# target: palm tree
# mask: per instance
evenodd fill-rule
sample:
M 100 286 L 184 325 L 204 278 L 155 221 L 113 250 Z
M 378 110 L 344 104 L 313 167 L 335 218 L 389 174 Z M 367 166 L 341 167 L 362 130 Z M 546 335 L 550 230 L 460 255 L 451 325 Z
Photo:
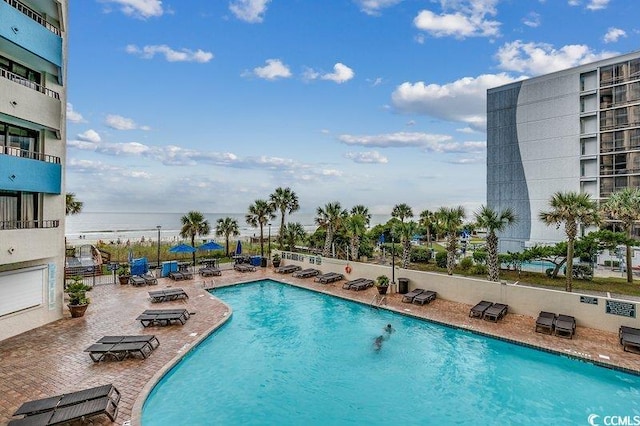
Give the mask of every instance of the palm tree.
M 351 260 L 358 260 L 359 256 L 358 255 L 361 239 L 366 232 L 366 218 L 361 214 L 351 214 L 346 219 L 343 224 L 349 239 L 351 255 Z
M 270 196 L 270 202 L 273 206 L 274 211 L 279 210 L 281 214 L 281 222 L 280 224 L 278 241 L 281 247 L 283 244 L 283 235 L 285 223 L 285 217 L 286 213 L 290 214 L 300 209 L 297 194 L 288 187 L 286 188 L 278 187 Z
M 191 211 L 181 218 L 182 227 L 179 235 L 183 238 L 190 238 L 191 242 L 191 246 L 195 248 L 195 239 L 196 235 L 208 235 L 210 232 L 210 226 L 208 220 L 206 220 L 201 212 L 197 211 Z M 192 254 L 193 264 L 195 267 L 195 250 Z
M 225 217 L 217 220 L 216 227 L 216 236 L 224 236 L 226 244 L 226 257 L 229 257 L 229 240 L 231 235 L 236 236 L 240 235 L 239 226 L 237 220 L 230 217 Z
M 83 203 L 75 198 L 75 193 L 66 193 L 66 215 L 73 215 L 81 213 L 83 207 Z
M 328 257 L 334 237 L 336 231 L 347 216 L 347 211 L 343 210 L 339 202 L 325 204 L 324 208 L 320 207 L 317 208 L 315 222 L 322 228 L 326 231 L 325 242 L 322 254 L 323 257 Z
M 404 203 L 400 204 L 398 204 L 393 207 L 391 215 L 393 217 L 400 219 L 401 223 L 402 221 L 403 223 L 405 218 L 410 218 L 414 217 L 413 211 L 412 210 L 410 206 Z
M 540 212 L 539 219 L 544 222 L 547 226 L 554 225 L 559 226 L 564 223 L 567 240 L 566 279 L 566 292 L 572 292 L 574 245 L 578 230 L 578 225 L 597 225 L 600 221 L 600 217 L 596 204 L 591 198 L 589 194 L 579 193 L 571 191 L 567 192 L 556 192 L 548 202 L 552 210 L 545 212 Z
M 250 205 L 245 218 L 248 224 L 254 227 L 259 227 L 260 231 L 260 239 L 261 257 L 264 257 L 264 240 L 263 235 L 264 226 L 271 220 L 275 218 L 274 209 L 273 205 L 265 200 L 258 199 L 254 201 L 254 204 Z
M 371 215 L 367 207 L 363 205 L 357 205 L 353 206 L 350 212 L 351 215 L 355 215 L 358 214 L 363 216 L 365 220 L 365 226 L 368 227 L 370 226 Z
M 435 213 L 428 210 L 423 210 L 420 214 L 420 218 L 419 223 L 422 228 L 426 231 L 427 237 L 427 242 L 431 248 L 431 229 L 434 225 L 436 221 Z
M 449 275 L 453 275 L 453 269 L 455 265 L 455 260 L 458 237 L 458 233 L 463 223 L 463 220 L 465 216 L 465 209 L 461 206 L 449 208 L 447 207 L 442 207 L 436 212 L 438 227 L 446 234 L 447 242 L 447 271 Z
M 620 222 L 626 234 L 628 240 L 625 244 L 626 248 L 626 261 L 627 283 L 633 283 L 632 256 L 632 251 L 633 229 L 635 222 L 640 221 L 640 189 L 628 187 L 613 193 L 609 198 L 602 206 L 602 210 L 609 220 Z
M 283 242 L 289 251 L 293 251 L 297 242 L 304 240 L 306 236 L 306 232 L 302 224 L 298 222 L 294 223 L 290 222 L 285 225 L 283 235 Z
M 417 232 L 418 227 L 417 223 L 413 221 L 407 222 L 397 222 L 393 228 L 393 232 L 394 236 L 399 236 L 403 251 L 402 254 L 402 262 L 401 267 L 406 269 L 409 265 L 410 261 L 411 245 L 411 240 L 412 236 Z
M 477 226 L 487 229 L 486 245 L 487 249 L 487 258 L 488 280 L 498 282 L 499 278 L 498 247 L 498 238 L 495 232 L 502 232 L 508 226 L 512 225 L 517 221 L 517 217 L 510 208 L 505 209 L 499 212 L 483 205 L 480 210 L 474 213 Z

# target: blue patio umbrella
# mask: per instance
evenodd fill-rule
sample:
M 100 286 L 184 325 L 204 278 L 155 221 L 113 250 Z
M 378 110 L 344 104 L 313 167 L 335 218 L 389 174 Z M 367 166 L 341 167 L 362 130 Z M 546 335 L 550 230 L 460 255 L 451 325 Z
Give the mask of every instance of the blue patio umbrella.
M 189 245 L 185 244 L 179 244 L 179 245 L 171 247 L 168 252 L 175 253 L 193 253 L 197 250 L 195 248 Z
M 224 249 L 224 247 L 214 241 L 210 241 L 198 247 L 199 250 L 219 250 Z
M 239 241 L 238 239 L 237 244 L 234 254 L 235 252 L 235 255 L 241 255 L 242 253 L 242 245 L 240 239 Z

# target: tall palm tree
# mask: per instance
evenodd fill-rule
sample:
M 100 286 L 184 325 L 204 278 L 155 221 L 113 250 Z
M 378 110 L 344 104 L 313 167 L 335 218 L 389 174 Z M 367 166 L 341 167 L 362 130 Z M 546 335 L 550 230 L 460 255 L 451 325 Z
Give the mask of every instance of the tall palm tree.
M 83 203 L 75 198 L 75 193 L 66 193 L 66 215 L 73 215 L 81 213 L 83 207 Z
M 283 235 L 283 241 L 284 245 L 289 251 L 293 251 L 297 242 L 304 240 L 306 236 L 306 232 L 302 224 L 298 222 L 294 223 L 290 222 L 285 225 Z
M 402 260 L 401 267 L 406 269 L 409 265 L 410 261 L 411 245 L 411 240 L 412 236 L 417 232 L 418 227 L 417 223 L 413 221 L 405 222 L 396 223 L 392 231 L 394 235 L 400 238 L 401 245 L 403 250 L 402 255 Z
M 431 245 L 431 229 L 434 225 L 436 221 L 435 213 L 428 210 L 423 210 L 419 216 L 419 224 L 425 231 L 427 235 L 427 244 Z
M 351 215 L 355 215 L 358 214 L 363 216 L 365 220 L 365 226 L 368 227 L 370 226 L 371 214 L 366 206 L 362 205 L 357 205 L 353 206 L 350 212 Z
M 226 257 L 229 257 L 229 241 L 231 235 L 236 236 L 240 235 L 239 226 L 237 220 L 230 217 L 226 217 L 224 218 L 219 218 L 216 223 L 216 236 L 224 236 L 226 245 Z
M 438 226 L 441 231 L 445 233 L 447 240 L 447 271 L 449 275 L 453 275 L 453 269 L 455 265 L 455 260 L 458 237 L 458 233 L 463 223 L 463 220 L 465 216 L 465 209 L 461 206 L 449 208 L 447 207 L 441 207 L 436 213 Z
M 285 223 L 285 216 L 288 212 L 290 214 L 300 209 L 298 198 L 295 192 L 288 187 L 286 188 L 278 187 L 270 196 L 270 202 L 273 206 L 274 210 L 279 210 L 281 214 L 281 218 L 278 241 L 281 247 L 283 244 L 283 235 Z
M 488 280 L 498 282 L 499 278 L 498 247 L 498 238 L 495 232 L 501 232 L 508 226 L 513 225 L 518 219 L 512 210 L 508 208 L 498 212 L 488 207 L 483 205 L 480 210 L 474 213 L 475 218 L 478 227 L 486 228 L 487 232 L 486 243 L 487 253 Z
M 183 238 L 190 238 L 191 242 L 191 246 L 195 248 L 195 239 L 196 235 L 208 235 L 210 232 L 210 226 L 208 220 L 206 220 L 201 212 L 197 211 L 190 211 L 181 218 L 182 227 L 179 235 Z M 195 250 L 192 254 L 193 265 L 195 266 Z
M 591 198 L 589 194 L 579 193 L 570 191 L 568 192 L 556 192 L 552 197 L 549 202 L 551 210 L 547 212 L 539 212 L 539 219 L 548 226 L 553 225 L 559 226 L 564 222 L 565 232 L 567 239 L 566 280 L 566 292 L 572 292 L 574 245 L 578 230 L 579 225 L 597 225 L 600 221 L 600 217 L 596 204 Z
M 393 207 L 391 214 L 391 216 L 400 219 L 401 223 L 402 221 L 403 223 L 405 218 L 410 218 L 415 217 L 411 208 L 408 204 L 402 203 L 403 204 L 398 204 Z
M 264 240 L 263 236 L 264 226 L 271 220 L 275 218 L 274 209 L 273 205 L 265 200 L 258 199 L 254 201 L 254 204 L 250 205 L 245 218 L 248 224 L 254 227 L 259 227 L 260 231 L 260 239 L 261 257 L 264 257 Z
M 614 221 L 619 221 L 627 236 L 626 249 L 626 261 L 627 283 L 633 283 L 632 256 L 632 247 L 631 242 L 633 238 L 633 227 L 636 222 L 640 220 L 640 189 L 628 187 L 613 193 L 609 198 L 602 206 L 602 210 L 609 220 Z
M 325 242 L 322 254 L 325 258 L 329 256 L 332 242 L 336 231 L 347 216 L 347 211 L 343 210 L 339 202 L 327 203 L 324 207 L 317 207 L 315 222 L 322 228 L 326 231 Z
M 366 218 L 361 214 L 351 214 L 346 219 L 343 224 L 349 239 L 351 256 L 351 260 L 358 260 L 359 256 L 358 255 L 361 239 L 366 234 Z

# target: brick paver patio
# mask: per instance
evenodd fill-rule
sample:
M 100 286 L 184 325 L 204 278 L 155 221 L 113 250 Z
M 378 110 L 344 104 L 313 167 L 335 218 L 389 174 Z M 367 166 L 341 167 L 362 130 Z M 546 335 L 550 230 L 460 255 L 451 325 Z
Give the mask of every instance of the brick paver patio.
M 256 272 L 244 273 L 226 269 L 220 277 L 174 282 L 168 279 L 160 279 L 158 286 L 134 287 L 127 285 L 105 284 L 96 286 L 90 294 L 92 301 L 85 317 L 77 319 L 68 317 L 42 327 L 0 342 L 0 424 L 8 423 L 17 408 L 26 401 L 113 382 L 122 393 L 116 424 L 139 424 L 139 413 L 145 394 L 154 383 L 149 381 L 163 372 L 173 360 L 185 353 L 212 330 L 221 325 L 231 313 L 230 308 L 206 291 L 204 287 L 215 287 L 245 281 L 269 278 L 369 304 L 377 293 L 375 288 L 358 292 L 342 289 L 342 282 L 325 285 L 316 283 L 311 279 L 297 279 L 288 275 L 276 274 L 269 268 L 258 268 Z M 400 294 L 393 294 L 386 297 L 386 307 L 399 312 L 465 328 L 506 339 L 514 340 L 546 349 L 640 372 L 640 355 L 624 352 L 615 334 L 579 327 L 573 340 L 534 333 L 535 318 L 509 314 L 497 324 L 467 317 L 471 306 L 438 299 L 428 305 L 420 306 L 402 303 Z M 155 334 L 161 345 L 146 359 L 129 359 L 119 362 L 109 361 L 94 363 L 84 350 L 103 335 Z M 145 309 L 168 308 L 185 308 L 194 313 L 184 326 L 152 327 L 144 328 L 135 318 Z M 160 303 L 150 303 L 147 291 L 168 287 L 181 287 L 189 294 L 189 300 Z M 105 416 L 92 419 L 94 424 L 109 424 Z

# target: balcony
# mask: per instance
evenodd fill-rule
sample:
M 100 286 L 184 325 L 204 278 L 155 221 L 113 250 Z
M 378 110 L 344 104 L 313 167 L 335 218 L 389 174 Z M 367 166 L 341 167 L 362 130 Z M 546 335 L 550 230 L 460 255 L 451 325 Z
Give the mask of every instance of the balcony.
M 62 128 L 62 124 L 63 107 L 62 100 L 53 96 L 43 96 L 42 92 L 38 90 L 38 86 L 30 82 L 24 82 L 20 83 L 10 78 L 0 78 L 0 112 L 9 116 L 15 117 L 25 122 L 35 123 L 50 130 L 59 134 Z
M 22 13 L 39 24 L 55 34 L 61 36 L 60 30 L 55 26 L 47 21 L 42 15 L 20 2 L 16 0 L 3 0 L 8 4 Z
M 28 80 L 18 75 L 3 69 L 0 69 L 0 77 L 4 78 L 21 85 L 29 88 L 36 91 L 58 100 L 60 99 L 59 93 L 49 89 L 41 85 L 34 82 Z
M 62 166 L 57 158 L 52 156 L 45 156 L 55 162 L 49 162 L 31 158 L 5 154 L 0 156 L 0 189 L 11 191 L 18 191 L 35 192 L 49 194 L 61 194 L 62 184 Z
M 0 154 L 2 154 L 25 158 L 56 164 L 61 164 L 61 160 L 59 157 L 41 153 L 26 150 L 14 147 L 6 146 L 0 146 Z
M 0 221 L 0 230 L 32 229 L 41 229 L 58 228 L 60 225 L 60 220 L 41 220 L 19 221 L 16 220 L 12 221 Z

